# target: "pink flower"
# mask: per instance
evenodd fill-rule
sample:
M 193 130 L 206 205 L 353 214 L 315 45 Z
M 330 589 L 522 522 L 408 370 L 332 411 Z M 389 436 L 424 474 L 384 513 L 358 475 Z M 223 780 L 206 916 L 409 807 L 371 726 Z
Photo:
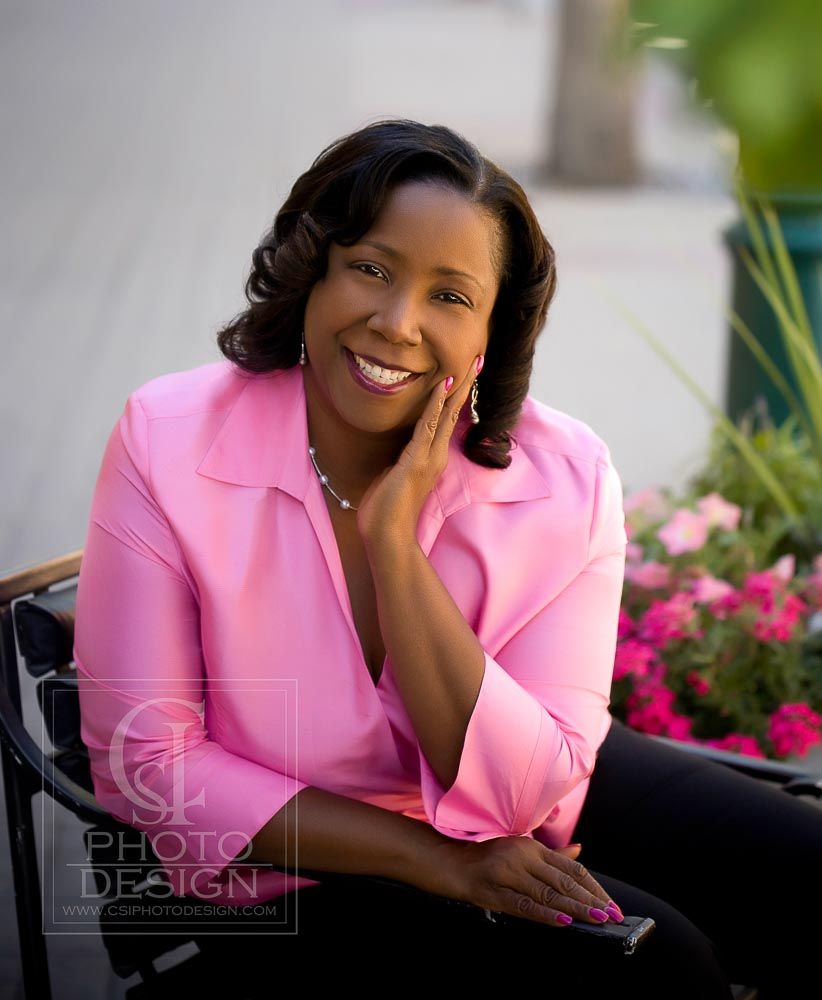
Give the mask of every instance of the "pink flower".
M 741 594 L 743 601 L 755 605 L 765 614 L 769 614 L 775 609 L 775 596 L 777 592 L 782 590 L 784 586 L 782 579 L 774 574 L 769 569 L 764 571 L 747 573 Z
M 670 502 L 657 488 L 649 487 L 638 491 L 634 491 L 624 498 L 623 509 L 626 514 L 636 513 L 640 514 L 642 519 L 651 522 L 658 522 L 664 520 L 670 512 Z
M 635 631 L 635 622 L 624 608 L 620 608 L 618 622 L 618 638 L 623 638 L 633 635 Z
M 720 620 L 725 620 L 739 611 L 743 604 L 743 596 L 741 592 L 733 589 L 713 602 L 709 605 L 709 612 L 716 618 Z
M 793 577 L 795 573 L 795 564 L 796 562 L 794 554 L 787 554 L 779 559 L 770 568 L 770 572 L 780 579 L 787 584 Z
M 765 754 L 761 749 L 755 738 L 747 735 L 733 732 L 721 738 L 708 739 L 703 741 L 705 745 L 719 749 L 755 757 L 765 758 Z
M 701 603 L 710 603 L 716 601 L 734 592 L 734 588 L 730 583 L 714 577 L 707 573 L 697 578 L 691 591 L 694 601 Z
M 657 531 L 657 536 L 663 543 L 669 555 L 677 555 L 687 552 L 695 551 L 703 547 L 707 540 L 709 529 L 707 518 L 702 514 L 698 514 L 685 508 L 681 508 L 676 511 L 671 519 Z
M 635 639 L 627 639 L 617 645 L 613 678 L 615 682 L 630 674 L 640 677 L 647 674 L 651 663 L 656 659 L 653 648 Z
M 695 671 L 690 671 L 686 677 L 686 681 L 693 687 L 698 695 L 705 695 L 711 688 L 711 683 Z
M 793 630 L 800 619 L 801 614 L 807 607 L 804 601 L 796 595 L 789 594 L 785 598 L 782 610 L 770 617 L 761 617 L 754 623 L 753 630 L 754 635 L 761 641 L 767 641 L 773 639 L 777 641 L 786 642 L 792 638 Z
M 709 528 L 716 526 L 725 531 L 736 531 L 742 512 L 741 507 L 726 501 L 719 493 L 713 492 L 697 500 L 697 507 L 700 513 L 704 515 L 707 520 Z
M 822 742 L 822 716 L 815 712 L 805 703 L 790 703 L 781 705 L 769 718 L 768 737 L 773 743 L 775 751 L 778 756 L 796 755 L 805 756 L 809 748 Z
M 646 683 L 638 685 L 637 690 L 626 699 L 626 720 L 628 725 L 637 730 L 651 734 L 668 736 L 675 739 L 692 741 L 691 730 L 692 720 L 674 711 L 672 707 L 675 696 L 673 691 L 659 684 Z
M 697 613 L 693 606 L 693 597 L 685 592 L 678 592 L 666 601 L 654 600 L 641 619 L 638 628 L 638 637 L 656 647 L 663 647 L 670 639 L 687 637 L 692 632 L 686 627 L 696 619 Z
M 650 590 L 664 588 L 670 583 L 671 573 L 671 566 L 654 561 L 650 561 L 639 565 L 627 565 L 625 569 L 625 578 L 637 586 Z
M 626 547 L 626 563 L 636 563 L 641 561 L 643 553 L 643 547 L 637 543 L 629 542 Z

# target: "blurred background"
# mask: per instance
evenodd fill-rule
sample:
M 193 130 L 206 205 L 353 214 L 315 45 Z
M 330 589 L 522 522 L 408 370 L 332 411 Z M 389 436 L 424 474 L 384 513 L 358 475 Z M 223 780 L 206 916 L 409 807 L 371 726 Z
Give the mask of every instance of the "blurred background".
M 0 168 L 2 211 L 2 394 L 4 502 L 0 572 L 8 572 L 84 545 L 92 489 L 106 440 L 130 391 L 154 376 L 218 359 L 215 330 L 240 309 L 252 251 L 297 177 L 332 139 L 381 117 L 406 117 L 456 128 L 523 184 L 557 253 L 559 289 L 538 348 L 531 394 L 588 422 L 608 442 L 627 489 L 682 480 L 703 450 L 710 418 L 603 295 L 602 288 L 620 299 L 657 333 L 713 399 L 719 399 L 725 350 L 721 304 L 726 296 L 729 262 L 718 233 L 733 216 L 722 129 L 692 107 L 686 81 L 661 59 L 647 57 L 630 77 L 605 69 L 595 78 L 608 17 L 621 5 L 610 0 L 581 0 L 565 26 L 559 0 L 309 0 L 239 0 L 229 6 L 216 0 L 3 0 L 0 51 L 5 152 Z
M 218 360 L 215 331 L 242 308 L 252 251 L 298 176 L 333 139 L 383 117 L 445 124 L 463 134 L 523 184 L 558 257 L 558 292 L 538 347 L 531 395 L 586 422 L 607 441 L 627 494 L 653 487 L 680 488 L 704 462 L 713 421 L 709 406 L 729 407 L 730 339 L 726 312 L 737 272 L 725 234 L 741 217 L 731 181 L 741 150 L 732 124 L 757 104 L 750 135 L 774 136 L 798 109 L 794 49 L 819 43 L 800 23 L 794 47 L 777 44 L 763 0 L 677 3 L 694 16 L 644 39 L 624 29 L 628 0 L 235 0 L 0 0 L 0 111 L 5 142 L 0 174 L 3 231 L 0 308 L 3 501 L 0 576 L 84 546 L 92 491 L 106 441 L 131 391 L 155 376 Z M 97 936 L 48 937 L 55 997 L 123 997 L 128 985 L 113 974 Z M 0 996 L 22 997 L 10 869 L 4 859 L 0 874 Z M 83 861 L 81 823 L 59 812 L 35 819 L 55 869 Z M 792 188 L 754 142 L 744 153 L 751 179 L 762 188 Z M 650 330 L 703 396 L 698 399 L 639 331 Z M 653 25 L 664 2 L 635 3 L 634 21 Z M 689 30 L 691 67 L 677 63 Z M 36 722 L 38 709 L 28 690 L 26 710 Z M 745 41 L 742 53 L 725 45 L 729 38 Z M 713 104 L 715 91 L 737 103 Z

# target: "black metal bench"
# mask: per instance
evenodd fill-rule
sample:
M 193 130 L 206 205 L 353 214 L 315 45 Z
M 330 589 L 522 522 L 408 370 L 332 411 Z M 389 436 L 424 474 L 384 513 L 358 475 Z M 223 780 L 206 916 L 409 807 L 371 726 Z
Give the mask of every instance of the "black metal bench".
M 75 601 L 82 549 L 0 579 L 0 733 L 10 847 L 25 995 L 32 1000 L 50 1000 L 51 993 L 41 899 L 41 873 L 38 865 L 32 816 L 32 797 L 40 791 L 88 824 L 85 833 L 86 854 L 96 878 L 114 859 L 107 857 L 106 832 L 147 847 L 141 833 L 111 817 L 95 800 L 87 753 L 80 736 L 80 710 L 76 672 L 72 664 Z M 117 895 L 98 883 L 101 897 L 109 900 L 100 915 L 100 932 L 113 969 L 122 979 L 138 974 L 140 981 L 126 993 L 133 1000 L 182 986 L 194 987 L 209 974 L 199 953 L 160 973 L 153 962 L 186 942 L 181 934 L 124 934 L 117 920 L 108 916 Z M 822 777 L 784 764 L 655 737 L 686 752 L 698 754 L 761 779 L 777 783 L 788 793 L 822 796 Z M 40 746 L 25 724 L 20 686 L 25 673 L 36 680 L 37 699 L 50 748 Z M 288 870 L 311 879 L 352 881 L 372 877 L 320 872 L 299 866 Z M 162 867 L 149 848 L 140 863 L 148 876 Z M 740 985 L 733 987 L 738 1000 L 755 1000 L 757 990 Z M 130 878 L 134 889 L 130 899 L 139 900 L 141 877 Z

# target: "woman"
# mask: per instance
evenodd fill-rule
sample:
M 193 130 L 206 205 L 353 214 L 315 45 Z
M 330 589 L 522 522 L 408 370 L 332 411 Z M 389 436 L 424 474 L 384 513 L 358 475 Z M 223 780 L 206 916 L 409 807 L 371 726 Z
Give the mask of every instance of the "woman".
M 270 957 L 319 956 L 330 945 L 379 944 L 379 956 L 426 972 L 436 957 L 458 985 L 486 979 L 487 960 L 516 959 L 519 983 L 571 987 L 586 995 L 728 998 L 731 982 L 754 983 L 778 997 L 776 957 L 808 935 L 819 871 L 820 812 L 727 769 L 660 745 L 612 720 L 608 709 L 626 545 L 621 486 L 606 444 L 587 425 L 528 396 L 534 348 L 555 290 L 554 255 L 520 186 L 451 129 L 401 120 L 378 122 L 332 143 L 298 180 L 253 257 L 247 308 L 217 338 L 226 360 L 154 379 L 131 394 L 108 442 L 95 490 L 78 591 L 74 651 L 96 795 L 112 814 L 146 833 L 176 896 L 214 902 L 197 939 L 204 952 L 246 976 L 248 996 L 271 987 Z M 620 909 L 656 920 L 654 938 L 628 961 L 566 925 L 623 919 Z M 278 871 L 294 864 L 311 871 L 382 876 L 358 889 Z M 800 862 L 801 890 L 772 863 L 786 856 Z M 516 918 L 504 928 L 484 918 L 495 910 Z M 455 945 L 477 942 L 485 949 L 465 956 Z

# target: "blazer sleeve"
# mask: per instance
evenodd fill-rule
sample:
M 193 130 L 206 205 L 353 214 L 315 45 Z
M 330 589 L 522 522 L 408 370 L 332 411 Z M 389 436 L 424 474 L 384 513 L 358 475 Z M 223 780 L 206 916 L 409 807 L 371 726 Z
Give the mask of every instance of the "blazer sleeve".
M 211 739 L 204 723 L 204 676 L 198 597 L 168 520 L 151 492 L 147 416 L 134 392 L 108 439 L 93 494 L 86 543 L 82 558 L 75 611 L 74 658 L 78 673 L 82 738 L 89 750 L 94 791 L 101 805 L 119 820 L 145 832 L 177 895 L 197 895 L 197 883 L 204 887 L 243 852 L 251 839 L 307 783 L 230 752 Z
M 493 656 L 485 650 L 485 669 L 477 700 L 468 725 L 456 778 L 446 791 L 420 749 L 421 796 L 428 821 L 445 835 L 462 839 L 483 840 L 506 835 L 526 835 L 544 823 L 556 804 L 593 771 L 602 733 L 606 731 L 627 545 L 621 483 L 604 441 L 595 464 L 595 489 L 586 563 L 577 576 Z

